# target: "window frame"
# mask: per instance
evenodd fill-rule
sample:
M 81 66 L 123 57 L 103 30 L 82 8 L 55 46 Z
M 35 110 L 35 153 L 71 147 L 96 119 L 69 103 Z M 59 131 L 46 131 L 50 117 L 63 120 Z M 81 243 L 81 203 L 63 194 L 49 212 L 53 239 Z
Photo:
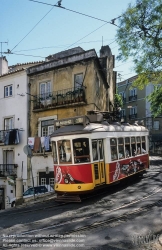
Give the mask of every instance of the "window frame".
M 114 138 L 110 138 L 110 149 L 111 157 L 111 161 L 115 161 L 118 160 L 118 156 L 117 143 L 117 138 L 112 137 Z M 114 153 L 115 151 L 114 155 L 117 157 L 112 157 L 112 149 L 114 149 L 115 147 L 115 149 Z M 116 143 L 111 144 L 112 140 L 116 141 L 114 142 Z
M 4 86 L 4 98 L 12 97 L 13 95 L 13 85 L 12 84 L 10 85 Z M 7 89 L 7 93 L 6 95 L 6 91 Z M 10 90 L 11 91 L 11 95 L 10 92 Z M 10 89 L 11 87 L 11 90 Z
M 54 119 L 48 119 L 46 120 L 42 120 L 41 123 L 41 135 L 42 137 L 51 135 L 54 131 L 54 123 Z M 53 125 L 49 124 L 43 125 L 42 124 L 46 122 L 50 122 L 49 121 L 53 122 Z M 52 133 L 49 133 L 50 128 L 53 128 L 53 129 Z M 46 129 L 46 131 L 43 131 L 43 129 Z
M 82 87 L 83 83 L 83 72 L 81 73 L 74 74 L 74 89 L 77 90 L 75 89 L 80 89 Z M 82 76 L 82 82 L 80 83 L 81 82 L 76 82 L 76 78 L 79 76 Z
M 6 117 L 8 118 L 4 118 L 4 130 L 9 130 L 14 129 L 14 117 Z M 7 120 L 9 123 L 10 124 L 7 124 Z M 10 123 L 11 121 L 11 125 Z

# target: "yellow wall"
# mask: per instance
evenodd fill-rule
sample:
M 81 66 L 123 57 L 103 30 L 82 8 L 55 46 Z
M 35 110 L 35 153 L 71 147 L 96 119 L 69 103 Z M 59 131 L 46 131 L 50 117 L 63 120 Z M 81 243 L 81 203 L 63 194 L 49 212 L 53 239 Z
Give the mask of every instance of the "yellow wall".
M 44 117 L 57 115 L 57 119 L 62 119 L 64 118 L 87 114 L 87 110 L 99 110 L 103 111 L 108 110 L 108 105 L 106 100 L 106 96 L 108 92 L 108 90 L 106 86 L 106 82 L 103 76 L 98 69 L 96 64 L 93 59 L 91 61 L 85 62 L 76 63 L 75 65 L 65 67 L 58 69 L 54 69 L 47 72 L 36 74 L 38 75 L 29 76 L 30 88 L 31 99 L 32 101 L 34 95 L 39 95 L 40 87 L 41 82 L 51 81 L 51 92 L 56 91 L 62 90 L 74 87 L 74 75 L 76 74 L 83 73 L 83 77 L 84 81 L 86 102 L 85 104 L 71 105 L 66 104 L 64 107 L 57 108 L 57 107 L 48 110 L 34 111 L 33 113 L 33 102 L 31 101 L 30 110 L 30 136 L 36 136 L 38 127 L 38 119 Z

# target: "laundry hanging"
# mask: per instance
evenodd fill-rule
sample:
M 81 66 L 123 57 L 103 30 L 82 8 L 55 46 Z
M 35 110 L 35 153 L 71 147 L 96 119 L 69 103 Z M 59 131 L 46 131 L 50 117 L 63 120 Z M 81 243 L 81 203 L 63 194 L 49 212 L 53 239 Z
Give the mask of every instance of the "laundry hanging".
M 34 146 L 33 150 L 35 153 L 40 152 L 41 146 L 41 142 L 40 137 L 35 137 Z
M 19 144 L 20 140 L 19 137 L 19 133 L 18 129 L 12 129 L 14 130 L 6 131 L 4 139 L 4 144 L 7 145 L 14 145 Z

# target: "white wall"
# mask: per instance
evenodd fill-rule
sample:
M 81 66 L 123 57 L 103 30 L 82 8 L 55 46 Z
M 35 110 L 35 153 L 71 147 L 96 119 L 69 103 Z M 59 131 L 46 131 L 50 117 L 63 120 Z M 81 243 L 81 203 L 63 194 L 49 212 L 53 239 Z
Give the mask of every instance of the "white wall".
M 0 145 L 0 164 L 3 164 L 3 150 L 13 150 L 14 154 L 14 164 L 18 164 L 17 173 L 17 177 L 22 177 L 25 183 L 27 178 L 27 157 L 23 151 L 23 147 L 27 144 L 28 126 L 28 111 L 27 113 L 28 107 L 28 95 L 26 94 L 28 91 L 28 87 L 27 80 L 26 71 L 21 71 L 19 72 L 0 77 L 0 130 L 4 130 L 4 119 L 10 117 L 14 117 L 14 128 L 21 129 L 23 131 L 19 131 L 20 139 L 20 143 L 16 145 Z M 8 185 L 8 181 L 3 178 L 0 178 L 0 185 L 6 183 L 6 196 L 11 198 L 15 196 L 15 186 Z M 13 97 L 4 98 L 4 87 L 13 84 Z M 23 165 L 23 175 L 22 172 L 22 163 Z M 10 191 L 13 190 L 13 193 Z

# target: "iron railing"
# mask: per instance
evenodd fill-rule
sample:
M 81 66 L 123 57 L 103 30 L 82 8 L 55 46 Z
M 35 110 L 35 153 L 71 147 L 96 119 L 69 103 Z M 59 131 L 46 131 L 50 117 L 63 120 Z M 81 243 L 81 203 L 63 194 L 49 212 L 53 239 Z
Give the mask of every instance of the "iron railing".
M 135 96 L 129 96 L 129 101 L 136 101 L 137 99 L 137 95 L 133 95 Z
M 70 89 L 66 89 L 58 91 L 46 93 L 39 95 L 35 96 L 34 100 L 33 101 L 33 109 L 40 109 L 52 107 L 63 105 L 71 104 L 72 103 L 85 102 L 85 89 L 83 88 L 77 88 L 79 89 L 72 88 L 68 88 Z
M 123 97 L 123 103 L 126 103 L 126 98 Z
M 129 114 L 129 119 L 133 119 L 137 118 L 137 114 L 131 114 L 130 116 Z
M 4 143 L 5 137 L 5 135 L 7 131 L 3 130 L 1 130 L 0 133 L 0 143 Z
M 16 132 L 20 129 L 10 129 L 8 130 L 0 130 L 0 143 L 2 143 L 6 145 L 14 145 L 19 144 L 19 135 L 14 133 L 15 130 Z
M 18 165 L 16 164 L 0 164 L 0 177 L 15 176 L 16 178 L 17 174 L 17 169 Z

